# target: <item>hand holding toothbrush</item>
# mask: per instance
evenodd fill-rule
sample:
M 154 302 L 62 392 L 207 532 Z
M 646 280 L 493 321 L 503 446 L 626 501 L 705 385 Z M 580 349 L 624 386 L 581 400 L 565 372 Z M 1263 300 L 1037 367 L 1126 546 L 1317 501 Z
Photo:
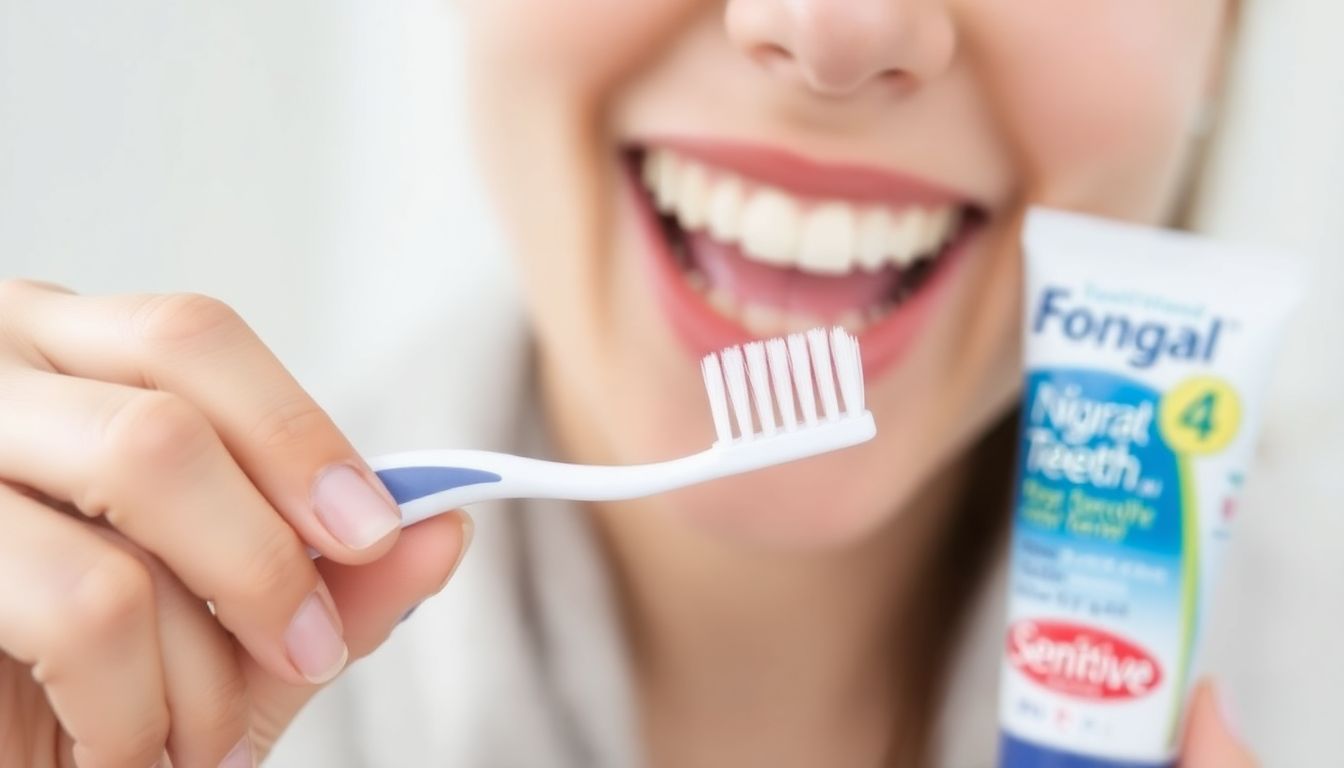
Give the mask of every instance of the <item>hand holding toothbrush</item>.
M 376 649 L 407 610 L 446 584 L 470 537 L 469 518 L 453 508 L 485 499 L 531 497 L 601 500 L 641 496 L 854 445 L 874 436 L 874 421 L 865 409 L 858 343 L 839 329 L 750 344 L 705 358 L 703 368 L 717 441 L 699 454 L 640 467 L 583 467 L 475 451 L 417 452 L 375 459 L 376 476 L 331 421 L 233 311 L 217 300 L 191 295 L 84 298 L 47 285 L 11 281 L 0 286 L 0 584 L 0 702 L 20 702 L 0 711 L 0 765 L 151 766 L 166 752 L 177 764 L 247 766 L 264 754 L 310 696 L 353 659 Z
M 344 436 L 233 311 L 218 301 L 190 295 L 83 298 L 44 284 L 0 282 L 0 766 L 151 766 L 167 751 L 177 765 L 249 766 L 263 754 L 308 698 L 347 663 L 377 648 L 408 609 L 436 591 L 447 581 L 468 539 L 467 518 L 454 512 L 401 533 L 397 508 Z M 307 555 L 306 544 L 325 556 L 316 564 Z

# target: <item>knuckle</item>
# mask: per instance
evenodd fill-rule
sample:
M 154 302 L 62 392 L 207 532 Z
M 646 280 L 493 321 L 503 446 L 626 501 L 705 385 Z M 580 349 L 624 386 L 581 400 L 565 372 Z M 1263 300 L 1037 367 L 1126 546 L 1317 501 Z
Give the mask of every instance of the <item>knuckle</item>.
M 33 347 L 32 343 L 20 329 L 21 323 L 9 321 L 9 317 L 19 317 L 23 314 L 25 307 L 37 298 L 38 294 L 51 293 L 71 294 L 72 292 L 62 286 L 24 278 L 0 278 L 0 342 L 12 352 L 17 352 L 18 359 L 29 363 L 31 367 L 42 367 L 44 359 Z
M 27 368 L 49 370 L 54 368 L 45 355 L 39 350 L 31 337 L 31 330 L 25 328 L 24 316 L 41 294 L 73 294 L 70 290 L 56 284 L 21 278 L 2 278 L 0 282 L 0 354 L 7 368 Z
M 35 284 L 29 280 L 18 278 L 8 278 L 0 280 L 0 307 L 9 307 L 20 302 L 37 289 Z
M 188 402 L 170 393 L 154 391 L 145 391 L 131 396 L 121 403 L 107 421 L 104 433 L 104 447 L 108 462 L 114 470 L 145 471 L 164 471 L 183 467 L 201 455 L 208 445 L 212 433 L 206 418 Z
M 152 348 L 180 349 L 229 338 L 247 327 L 244 321 L 228 304 L 209 296 L 191 293 L 180 293 L 149 296 L 135 309 L 133 326 L 140 339 Z
M 59 612 L 58 623 L 61 628 L 59 635 L 74 643 L 97 642 L 134 632 L 137 625 L 147 625 L 151 621 L 154 601 L 152 576 L 136 558 L 110 547 L 106 553 L 82 572 Z
M 290 725 L 294 717 L 291 708 L 280 706 L 262 706 L 253 708 L 249 714 L 250 732 L 253 736 L 254 744 L 274 745 Z
M 316 573 L 296 535 L 286 525 L 278 525 L 260 540 L 237 570 L 237 578 L 233 579 L 227 595 L 220 595 L 251 606 L 273 601 L 280 597 L 300 591 L 306 595 L 316 584 Z
M 330 427 L 330 420 L 326 412 L 304 393 L 298 393 L 285 398 L 258 419 L 250 434 L 255 443 L 266 448 L 282 448 L 301 443 L 323 432 Z
M 5 278 L 0 280 L 0 308 L 20 302 L 37 293 L 54 291 L 67 292 L 62 287 L 36 280 L 24 278 Z
M 197 723 L 194 730 L 198 729 L 203 733 L 220 734 L 235 734 L 245 729 L 247 725 L 249 700 L 246 680 L 239 674 L 229 674 L 201 693 L 200 705 L 197 709 Z
M 119 738 L 118 751 L 125 759 L 127 765 L 142 764 L 145 758 L 152 760 L 162 754 L 168 741 L 170 730 L 170 720 L 166 705 L 148 714 L 139 727 Z

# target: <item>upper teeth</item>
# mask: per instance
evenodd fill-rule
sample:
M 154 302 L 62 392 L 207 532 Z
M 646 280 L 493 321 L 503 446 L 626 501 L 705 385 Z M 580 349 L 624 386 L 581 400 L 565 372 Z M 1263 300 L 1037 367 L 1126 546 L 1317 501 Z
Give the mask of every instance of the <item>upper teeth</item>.
M 655 149 L 644 155 L 643 180 L 661 211 L 675 216 L 686 231 L 707 230 L 717 240 L 738 245 L 744 256 L 776 266 L 829 275 L 845 274 L 861 267 L 872 272 L 890 265 L 906 267 L 921 257 L 936 253 L 947 241 L 957 226 L 958 206 L 889 208 L 835 200 L 805 200 L 773 187 L 754 183 L 718 168 L 713 169 L 664 149 Z

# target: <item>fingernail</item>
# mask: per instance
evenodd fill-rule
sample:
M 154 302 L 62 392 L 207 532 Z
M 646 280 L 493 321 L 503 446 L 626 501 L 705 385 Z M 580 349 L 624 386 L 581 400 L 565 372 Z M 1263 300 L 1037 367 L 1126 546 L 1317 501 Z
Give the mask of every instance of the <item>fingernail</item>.
M 398 621 L 398 625 L 407 621 L 415 613 L 422 603 L 417 603 L 410 608 L 410 609 L 406 611 Z
M 323 471 L 314 485 L 313 502 L 318 518 L 334 537 L 351 549 L 362 550 L 381 540 L 400 525 L 401 520 L 399 510 L 369 484 L 361 473 L 349 465 L 336 464 Z
M 256 768 L 256 762 L 250 739 L 245 736 L 229 753 L 219 764 L 219 768 Z
M 1237 715 L 1237 710 L 1233 704 L 1225 688 L 1221 684 L 1214 687 L 1216 704 L 1224 727 L 1229 736 L 1239 743 L 1243 742 L 1241 729 L 1240 725 L 1241 721 Z
M 342 670 L 348 658 L 348 650 L 342 638 L 339 621 L 317 591 L 308 596 L 299 607 L 285 633 L 284 640 L 287 651 L 292 662 L 305 679 L 314 684 L 320 684 L 330 681 Z
M 438 591 L 442 591 L 452 579 L 465 557 L 474 536 L 474 522 L 470 515 L 463 510 L 458 510 L 457 513 L 460 517 L 462 530 L 462 542 L 455 562 L 444 581 L 440 586 Z

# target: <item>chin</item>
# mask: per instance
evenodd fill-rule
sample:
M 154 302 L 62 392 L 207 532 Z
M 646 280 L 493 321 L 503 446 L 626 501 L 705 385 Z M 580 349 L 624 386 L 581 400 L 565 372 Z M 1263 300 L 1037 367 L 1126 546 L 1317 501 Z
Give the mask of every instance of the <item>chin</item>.
M 902 477 L 865 475 L 854 472 L 855 455 L 862 448 L 811 459 L 794 465 L 784 465 L 677 491 L 663 497 L 663 513 L 732 546 L 771 552 L 802 554 L 843 550 L 870 538 L 877 530 L 896 521 L 914 489 L 906 487 L 914 478 L 913 473 Z

